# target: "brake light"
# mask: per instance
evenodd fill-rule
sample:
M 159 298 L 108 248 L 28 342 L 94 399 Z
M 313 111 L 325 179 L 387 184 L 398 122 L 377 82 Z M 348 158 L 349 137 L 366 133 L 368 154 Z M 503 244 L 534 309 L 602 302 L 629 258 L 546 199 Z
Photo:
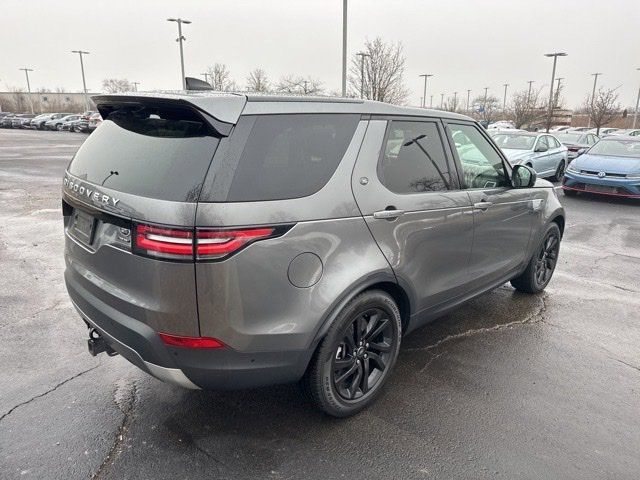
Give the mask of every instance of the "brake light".
M 285 233 L 292 226 L 265 227 L 237 229 L 215 229 L 205 228 L 189 229 L 157 226 L 142 224 L 136 224 L 133 246 L 134 253 L 168 260 L 189 261 L 200 260 L 204 261 L 221 260 L 237 252 L 255 241 L 276 237 Z
M 196 337 L 180 336 L 159 332 L 158 334 L 164 344 L 171 346 L 196 349 L 212 349 L 223 348 L 224 344 L 220 341 L 214 338 L 208 337 Z
M 217 259 L 233 253 L 253 242 L 273 236 L 275 228 L 254 228 L 252 229 L 226 230 L 197 230 L 196 235 L 196 253 L 197 259 Z
M 166 258 L 192 260 L 194 251 L 193 248 L 193 230 L 187 230 L 153 226 L 140 224 L 136 226 L 136 249 L 148 255 Z

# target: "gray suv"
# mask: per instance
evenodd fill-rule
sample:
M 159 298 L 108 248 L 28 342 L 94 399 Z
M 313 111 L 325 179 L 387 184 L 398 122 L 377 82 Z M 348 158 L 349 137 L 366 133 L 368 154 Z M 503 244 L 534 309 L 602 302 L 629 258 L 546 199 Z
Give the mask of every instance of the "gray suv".
M 332 416 L 350 416 L 371 403 L 381 391 L 396 361 L 402 336 L 476 296 L 509 281 L 518 290 L 534 294 L 546 288 L 556 264 L 566 216 L 551 185 L 525 166 L 512 167 L 479 124 L 462 115 L 350 99 L 259 96 L 202 92 L 108 95 L 93 98 L 105 121 L 76 153 L 63 177 L 66 283 L 71 300 L 89 328 L 90 353 L 119 354 L 154 377 L 189 388 L 238 389 L 299 380 L 319 407 Z

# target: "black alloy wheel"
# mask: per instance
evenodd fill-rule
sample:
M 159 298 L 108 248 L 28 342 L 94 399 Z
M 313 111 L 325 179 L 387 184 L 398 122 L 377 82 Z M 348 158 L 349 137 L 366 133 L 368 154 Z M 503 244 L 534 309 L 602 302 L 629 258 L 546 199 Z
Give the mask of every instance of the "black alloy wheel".
M 367 394 L 377 383 L 382 377 L 388 365 L 394 340 L 392 322 L 389 314 L 380 308 L 373 308 L 359 314 L 343 331 L 335 352 L 333 363 L 333 382 L 336 389 L 341 398 L 348 401 L 355 400 Z
M 559 236 L 553 231 L 548 233 L 538 253 L 535 269 L 535 279 L 538 286 L 543 287 L 547 285 L 554 271 L 557 262 L 560 242 Z
M 386 292 L 379 290 L 368 290 L 356 296 L 345 305 L 336 316 L 316 350 L 302 381 L 302 386 L 317 406 L 327 414 L 337 417 L 346 417 L 356 414 L 375 401 L 389 377 L 397 358 L 401 340 L 402 328 L 400 312 L 394 299 Z

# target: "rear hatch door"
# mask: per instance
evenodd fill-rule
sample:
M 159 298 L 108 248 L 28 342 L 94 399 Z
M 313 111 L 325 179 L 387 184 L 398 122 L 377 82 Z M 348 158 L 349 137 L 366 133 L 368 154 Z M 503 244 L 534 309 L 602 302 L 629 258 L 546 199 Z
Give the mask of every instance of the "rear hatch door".
M 79 149 L 65 173 L 63 184 L 63 204 L 66 240 L 65 258 L 67 266 L 65 274 L 70 295 L 77 306 L 97 323 L 115 318 L 140 321 L 156 330 L 181 335 L 199 335 L 194 262 L 192 242 L 197 200 L 212 158 L 220 141 L 232 129 L 232 123 L 221 121 L 211 114 L 214 102 L 208 101 L 208 112 L 181 98 L 105 96 L 95 99 L 104 121 Z M 221 96 L 218 100 L 229 121 L 229 102 L 240 113 L 245 97 Z

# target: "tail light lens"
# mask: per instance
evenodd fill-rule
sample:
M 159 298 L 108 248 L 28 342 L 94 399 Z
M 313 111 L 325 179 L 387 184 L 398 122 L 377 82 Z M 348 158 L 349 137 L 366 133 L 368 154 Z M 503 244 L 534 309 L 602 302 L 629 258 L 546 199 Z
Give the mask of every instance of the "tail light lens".
M 171 346 L 196 349 L 212 349 L 223 348 L 224 344 L 220 341 L 214 338 L 208 337 L 194 337 L 180 336 L 159 332 L 158 334 L 164 344 Z
M 192 261 L 194 253 L 193 242 L 193 230 L 178 229 L 138 224 L 136 227 L 135 248 L 138 252 L 150 256 L 179 260 L 187 260 Z
M 133 252 L 146 256 L 171 260 L 188 261 L 200 260 L 205 261 L 221 260 L 237 252 L 255 241 L 276 237 L 285 233 L 291 226 L 266 227 L 239 229 L 211 229 L 199 228 L 195 230 L 147 225 L 143 224 L 135 224 L 135 241 L 133 247 Z
M 234 230 L 197 230 L 196 235 L 196 255 L 197 259 L 218 259 L 234 253 L 251 243 L 263 239 L 268 238 L 274 235 L 275 229 L 270 227 L 266 228 L 261 228 Z

